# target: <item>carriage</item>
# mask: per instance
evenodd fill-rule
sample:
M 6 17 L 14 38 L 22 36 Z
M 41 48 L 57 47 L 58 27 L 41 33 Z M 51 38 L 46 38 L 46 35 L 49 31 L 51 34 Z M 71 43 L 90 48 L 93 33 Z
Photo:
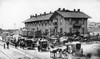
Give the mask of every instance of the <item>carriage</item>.
M 28 39 L 19 39 L 17 44 L 22 48 L 25 49 L 23 48 L 28 49 L 33 49 L 34 48 L 33 45 L 34 42 L 32 40 Z
M 58 58 L 64 59 L 69 58 L 67 59 L 71 58 L 71 59 L 75 58 L 79 58 L 84 57 L 85 59 L 85 56 L 83 54 L 83 49 L 81 48 L 81 44 L 79 43 L 75 44 L 71 43 L 68 43 L 64 46 L 67 47 L 63 49 L 62 47 L 59 48 L 55 50 L 51 51 L 50 52 L 50 57 L 54 59 L 60 59 Z
M 38 49 L 41 51 L 47 51 L 48 49 L 48 42 L 46 41 L 41 41 L 39 44 Z

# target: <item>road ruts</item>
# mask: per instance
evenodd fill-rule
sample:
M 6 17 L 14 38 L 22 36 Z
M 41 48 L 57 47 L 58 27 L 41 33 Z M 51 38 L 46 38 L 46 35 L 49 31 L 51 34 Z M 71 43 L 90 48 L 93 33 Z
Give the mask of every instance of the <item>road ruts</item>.
M 4 56 L 0 57 L 0 59 L 13 59 L 6 54 L 0 50 L 0 53 L 2 53 L 0 55 L 3 54 Z M 5 57 L 4 57 L 5 56 Z

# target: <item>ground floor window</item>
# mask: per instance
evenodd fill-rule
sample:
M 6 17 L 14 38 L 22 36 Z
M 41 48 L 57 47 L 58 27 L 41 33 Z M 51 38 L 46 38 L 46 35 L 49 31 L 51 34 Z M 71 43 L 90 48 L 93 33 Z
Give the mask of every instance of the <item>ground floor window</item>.
M 84 35 L 84 28 L 82 28 L 82 31 Z
M 64 32 L 63 31 L 62 27 L 61 29 L 60 27 L 60 33 Z
M 69 28 L 70 33 L 72 33 L 72 28 Z

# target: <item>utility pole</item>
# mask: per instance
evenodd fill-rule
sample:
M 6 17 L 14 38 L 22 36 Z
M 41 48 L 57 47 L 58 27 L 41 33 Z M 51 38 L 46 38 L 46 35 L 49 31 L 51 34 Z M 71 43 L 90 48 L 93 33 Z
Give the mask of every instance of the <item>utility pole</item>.
M 3 25 L 1 25 L 2 30 L 3 29 Z
M 16 29 L 16 23 L 14 23 L 14 29 Z

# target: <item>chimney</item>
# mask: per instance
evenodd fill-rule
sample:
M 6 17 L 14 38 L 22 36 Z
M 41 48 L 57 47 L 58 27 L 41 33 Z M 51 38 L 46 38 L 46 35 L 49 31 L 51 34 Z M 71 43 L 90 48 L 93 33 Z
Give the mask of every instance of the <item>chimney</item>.
M 74 13 L 76 10 L 77 9 L 74 9 Z
M 37 17 L 37 14 L 35 14 L 35 17 Z
M 40 12 L 40 17 L 42 15 Z
M 51 10 L 50 13 L 52 13 Z
M 61 11 L 61 7 L 60 9 L 59 7 L 57 11 Z
M 34 16 L 30 15 L 30 19 L 31 18 Z
M 46 12 L 44 12 L 44 15 L 46 15 Z
M 65 11 L 65 9 L 64 7 L 62 11 Z
M 34 15 L 33 16 L 34 18 Z
M 76 10 L 79 12 L 80 12 L 80 9 Z

